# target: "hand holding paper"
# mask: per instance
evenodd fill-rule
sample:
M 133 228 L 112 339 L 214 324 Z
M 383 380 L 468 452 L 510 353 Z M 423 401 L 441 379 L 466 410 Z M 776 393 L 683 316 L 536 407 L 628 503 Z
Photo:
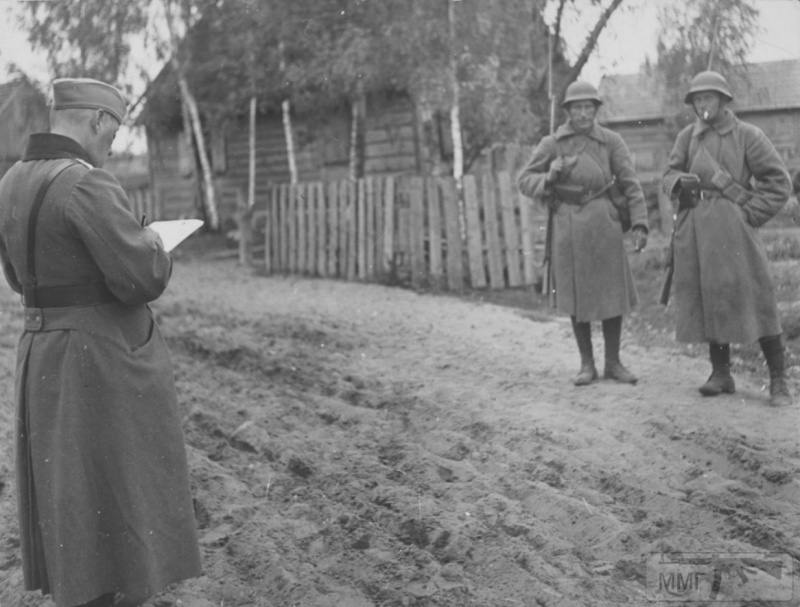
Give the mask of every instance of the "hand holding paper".
M 197 219 L 184 219 L 182 220 L 155 221 L 145 226 L 156 232 L 160 237 L 166 251 L 171 251 L 179 244 L 203 225 L 204 221 Z

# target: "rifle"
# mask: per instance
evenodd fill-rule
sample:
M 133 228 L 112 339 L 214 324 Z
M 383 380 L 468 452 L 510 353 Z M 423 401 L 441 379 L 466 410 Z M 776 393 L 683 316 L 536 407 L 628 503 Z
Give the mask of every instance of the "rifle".
M 673 225 L 670 238 L 669 250 L 665 276 L 660 293 L 659 302 L 664 306 L 668 305 L 672 284 L 674 272 L 674 244 L 677 219 L 677 216 L 673 216 Z
M 552 204 L 547 204 L 548 210 L 547 222 L 545 240 L 545 245 L 543 265 L 544 265 L 544 279 L 542 285 L 542 295 L 546 295 L 550 303 L 553 304 L 552 271 L 551 256 L 553 232 L 554 212 Z
M 552 282 L 551 255 L 553 232 L 554 213 L 553 204 L 547 204 L 548 211 L 545 240 L 545 246 L 543 263 L 544 269 L 544 277 L 541 294 L 546 295 L 549 302 L 554 306 L 554 292 Z M 548 27 L 547 35 L 548 51 L 548 77 L 549 127 L 550 135 L 555 131 L 555 98 L 553 92 L 553 35 Z

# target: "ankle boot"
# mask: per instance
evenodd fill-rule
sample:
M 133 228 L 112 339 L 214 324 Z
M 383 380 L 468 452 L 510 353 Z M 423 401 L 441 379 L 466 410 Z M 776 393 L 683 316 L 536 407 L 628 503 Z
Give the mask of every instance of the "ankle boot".
M 601 321 L 602 322 L 605 345 L 605 361 L 604 378 L 609 379 L 613 379 L 621 383 L 636 384 L 639 379 L 634 375 L 621 363 L 619 354 L 621 337 L 622 317 L 618 316 Z
M 577 386 L 586 386 L 599 377 L 594 362 L 593 350 L 591 338 L 591 326 L 589 322 L 578 322 L 573 315 L 571 318 L 573 328 L 581 359 L 581 366 L 579 372 L 573 379 L 573 384 Z
M 727 393 L 731 394 L 735 392 L 735 383 L 730 371 L 730 348 L 729 344 L 718 344 L 710 341 L 709 346 L 709 354 L 712 365 L 712 372 L 707 381 L 698 389 L 703 396 L 715 396 L 723 393 Z
M 787 379 L 785 373 L 785 355 L 781 335 L 764 337 L 759 340 L 761 347 L 768 365 L 770 376 L 770 405 L 775 407 L 790 406 L 793 404 L 792 398 L 787 383 Z

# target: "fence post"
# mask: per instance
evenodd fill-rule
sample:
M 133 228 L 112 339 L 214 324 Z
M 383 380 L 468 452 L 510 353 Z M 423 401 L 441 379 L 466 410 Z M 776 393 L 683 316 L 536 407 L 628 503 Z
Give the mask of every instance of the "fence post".
M 235 189 L 236 205 L 236 209 L 235 218 L 239 233 L 239 243 L 238 260 L 241 265 L 249 265 L 252 257 L 252 226 L 251 222 L 252 212 L 252 208 L 248 207 L 246 198 L 240 187 Z
M 428 259 L 429 263 L 428 267 L 432 285 L 438 289 L 442 287 L 443 272 L 442 261 L 442 239 L 441 210 L 438 182 L 436 178 L 429 176 L 426 181 L 428 231 Z
M 519 231 L 517 227 L 517 219 L 515 199 L 511 184 L 509 171 L 502 171 L 497 175 L 504 237 L 506 263 L 509 287 L 517 287 L 521 285 L 520 264 L 520 250 Z
M 424 210 L 423 189 L 424 183 L 422 177 L 414 177 L 410 180 L 409 189 L 409 220 L 411 268 L 411 276 L 412 286 L 416 287 L 420 286 L 424 272 L 425 264 L 424 241 Z
M 505 284 L 503 273 L 503 257 L 500 242 L 499 226 L 494 184 L 492 173 L 485 172 L 481 177 L 482 187 L 482 198 L 484 213 L 484 224 L 486 239 L 488 259 L 489 281 L 491 288 L 496 289 L 504 288 Z
M 474 175 L 464 175 L 463 180 L 465 213 L 468 257 L 468 263 L 470 271 L 470 284 L 472 288 L 482 288 L 487 285 L 484 267 L 483 250 L 477 192 L 477 187 Z
M 463 265 L 463 248 L 459 218 L 459 207 L 454 179 L 449 178 L 440 180 L 444 217 L 446 245 L 445 249 L 446 259 L 447 287 L 452 291 L 460 291 L 464 288 Z
M 394 259 L 395 235 L 395 181 L 393 177 L 389 176 L 385 180 L 383 195 L 383 240 L 382 263 L 382 270 L 384 275 L 389 275 L 392 269 Z

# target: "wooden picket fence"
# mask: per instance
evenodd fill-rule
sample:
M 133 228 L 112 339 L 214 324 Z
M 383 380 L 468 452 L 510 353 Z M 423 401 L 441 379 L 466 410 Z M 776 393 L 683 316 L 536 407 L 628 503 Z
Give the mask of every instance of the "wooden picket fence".
M 468 287 L 497 289 L 535 284 L 540 278 L 546 217 L 531 201 L 518 193 L 509 172 L 464 176 L 462 196 L 458 195 L 453 178 L 413 177 L 369 177 L 357 181 L 321 182 L 271 187 L 265 202 L 253 215 L 254 238 L 263 237 L 263 257 L 256 261 L 269 273 L 286 273 L 375 282 L 408 282 L 413 286 L 458 291 Z

